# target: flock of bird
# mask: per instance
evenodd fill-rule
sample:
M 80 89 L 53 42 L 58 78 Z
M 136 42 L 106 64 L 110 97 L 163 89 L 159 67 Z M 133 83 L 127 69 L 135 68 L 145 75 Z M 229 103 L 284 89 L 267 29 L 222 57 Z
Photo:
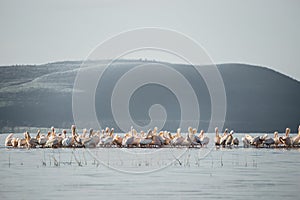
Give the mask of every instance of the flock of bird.
M 88 132 L 85 128 L 81 134 L 78 134 L 76 130 L 76 126 L 72 124 L 71 131 L 71 135 L 67 137 L 67 132 L 65 129 L 60 133 L 56 133 L 54 127 L 51 127 L 51 131 L 43 135 L 39 129 L 35 137 L 31 137 L 29 132 L 24 132 L 24 138 L 18 138 L 12 133 L 7 136 L 5 142 L 5 147 L 34 148 L 38 147 L 43 148 L 58 148 L 62 147 L 65 148 L 69 147 L 74 148 L 86 147 L 84 148 L 107 147 L 143 147 L 147 148 L 154 147 L 204 147 L 209 144 L 210 138 L 206 135 L 202 129 L 198 135 L 197 133 L 197 129 L 190 127 L 188 128 L 188 132 L 185 136 L 181 135 L 181 129 L 178 127 L 176 134 L 166 131 L 160 131 L 159 133 L 156 126 L 153 130 L 149 130 L 146 134 L 143 130 L 139 134 L 132 126 L 130 131 L 124 134 L 115 134 L 113 128 L 108 128 L 96 132 L 91 128 Z M 300 125 L 296 136 L 290 137 L 290 130 L 288 127 L 284 136 L 278 136 L 278 132 L 274 132 L 274 138 L 270 137 L 266 134 L 261 136 L 254 137 L 246 133 L 242 140 L 244 147 L 293 147 L 300 146 Z M 234 136 L 234 131 L 229 132 L 226 128 L 223 134 L 219 134 L 218 128 L 215 128 L 215 135 L 214 142 L 216 147 L 230 147 L 234 146 L 238 147 L 240 143 L 238 138 Z

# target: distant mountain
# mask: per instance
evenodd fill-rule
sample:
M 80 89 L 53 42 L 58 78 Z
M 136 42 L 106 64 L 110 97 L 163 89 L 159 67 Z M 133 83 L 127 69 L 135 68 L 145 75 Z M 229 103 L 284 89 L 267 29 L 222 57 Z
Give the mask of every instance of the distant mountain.
M 5 66 L 0 67 L 0 129 L 4 129 L 21 126 L 47 127 L 52 126 L 68 128 L 73 124 L 72 105 L 72 94 L 74 81 L 81 64 L 79 61 L 70 61 L 66 62 L 59 62 L 40 65 L 27 65 Z M 227 107 L 225 126 L 238 132 L 272 132 L 276 130 L 283 132 L 286 127 L 290 127 L 295 133 L 300 122 L 300 86 L 299 82 L 275 71 L 263 67 L 234 63 L 232 64 L 221 64 L 217 66 L 223 79 L 226 91 Z M 178 101 L 168 89 L 153 84 L 144 86 L 131 96 L 135 103 L 129 108 L 133 119 L 141 125 L 149 122 L 148 110 L 151 105 L 159 103 L 165 107 L 168 117 L 164 128 L 173 131 L 179 126 L 180 112 Z M 97 88 L 96 99 L 96 108 L 97 116 L 103 127 L 110 126 L 118 128 L 114 121 L 110 106 L 110 98 L 114 86 L 123 73 L 138 65 L 148 63 L 160 63 L 153 61 L 129 60 L 122 60 L 112 64 L 110 68 L 104 72 L 103 78 Z M 207 130 L 211 112 L 210 108 L 211 104 L 208 90 L 201 76 L 195 72 L 194 68 L 185 65 L 164 63 L 181 73 L 190 83 L 195 91 L 200 103 L 199 107 L 201 114 L 199 121 L 199 128 Z M 91 61 L 90 64 L 102 67 L 109 61 Z

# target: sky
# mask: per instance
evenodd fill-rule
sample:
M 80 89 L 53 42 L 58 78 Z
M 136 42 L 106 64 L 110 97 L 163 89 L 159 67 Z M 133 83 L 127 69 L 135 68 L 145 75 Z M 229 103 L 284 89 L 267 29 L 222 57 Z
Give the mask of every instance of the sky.
M 55 61 L 74 60 L 84 60 L 98 44 L 111 37 L 123 31 L 145 27 L 157 27 L 175 30 L 192 38 L 204 48 L 215 63 L 223 63 L 234 62 L 260 65 L 273 69 L 300 81 L 300 70 L 299 66 L 300 60 L 300 1 L 294 0 L 253 0 L 249 1 L 233 0 L 196 0 L 184 1 L 174 0 L 170 1 L 162 0 L 153 0 L 149 1 L 141 0 L 46 0 L 42 1 L 38 0 L 0 0 L 0 65 L 25 64 L 41 64 Z

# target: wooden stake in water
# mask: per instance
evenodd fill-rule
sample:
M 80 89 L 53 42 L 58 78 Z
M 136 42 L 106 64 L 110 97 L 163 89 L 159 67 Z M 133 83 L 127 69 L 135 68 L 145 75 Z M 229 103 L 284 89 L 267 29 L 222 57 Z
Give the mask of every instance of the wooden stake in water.
M 10 152 L 9 154 L 9 169 L 11 164 L 10 161 Z

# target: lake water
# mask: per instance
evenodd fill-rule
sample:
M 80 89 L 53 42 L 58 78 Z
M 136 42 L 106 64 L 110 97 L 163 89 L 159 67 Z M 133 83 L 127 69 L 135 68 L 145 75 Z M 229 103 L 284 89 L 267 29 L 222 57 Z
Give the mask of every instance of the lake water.
M 6 134 L 0 134 L 0 181 L 0 199 L 83 199 L 200 199 L 251 199 L 255 198 L 278 199 L 299 199 L 300 193 L 300 149 L 244 148 L 223 148 L 217 149 L 210 147 L 199 149 L 170 148 L 156 149 L 110 149 L 106 148 L 86 149 L 17 149 L 7 148 L 3 146 Z M 240 140 L 242 135 L 238 135 Z

